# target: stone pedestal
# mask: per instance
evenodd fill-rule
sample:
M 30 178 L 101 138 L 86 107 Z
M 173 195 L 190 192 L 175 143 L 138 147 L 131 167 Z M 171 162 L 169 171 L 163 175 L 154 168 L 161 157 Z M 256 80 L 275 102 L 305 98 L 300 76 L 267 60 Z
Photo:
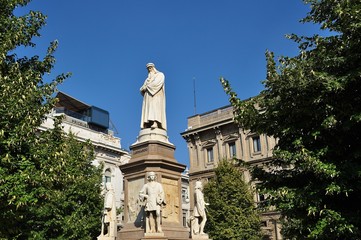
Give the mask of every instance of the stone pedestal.
M 124 206 L 124 215 L 125 217 L 124 226 L 118 233 L 117 239 L 137 240 L 144 239 L 166 239 L 173 240 L 189 239 L 189 233 L 188 229 L 182 226 L 181 180 L 181 173 L 185 170 L 186 166 L 177 162 L 174 156 L 175 146 L 168 141 L 166 131 L 159 129 L 144 129 L 140 131 L 137 141 L 130 147 L 132 152 L 132 156 L 128 164 L 119 166 L 124 175 L 125 191 Z M 139 200 L 139 192 L 147 181 L 146 177 L 147 173 L 153 171 L 157 177 L 156 181 L 162 184 L 164 190 L 166 206 L 161 211 L 161 224 L 163 233 L 145 233 L 145 219 L 144 208 Z
M 213 239 L 209 239 L 209 238 L 208 234 L 201 234 L 197 235 L 193 235 L 191 238 L 191 239 L 198 240 L 211 240 Z
M 164 239 L 165 240 L 169 238 L 166 238 L 164 233 L 145 233 L 144 238 L 141 239 L 144 240 L 142 239 L 146 240 L 145 239 L 149 240 L 154 239 L 160 239 L 158 240 L 162 239 L 162 240 Z
M 114 240 L 117 238 L 113 237 L 105 236 L 100 236 L 96 238 L 98 239 L 96 240 Z
M 157 141 L 167 143 L 172 145 L 174 145 L 170 143 L 168 138 L 167 133 L 165 130 L 157 128 L 151 129 L 153 128 L 145 128 L 147 129 L 142 129 L 139 133 L 137 140 L 132 146 L 141 143 L 149 141 Z

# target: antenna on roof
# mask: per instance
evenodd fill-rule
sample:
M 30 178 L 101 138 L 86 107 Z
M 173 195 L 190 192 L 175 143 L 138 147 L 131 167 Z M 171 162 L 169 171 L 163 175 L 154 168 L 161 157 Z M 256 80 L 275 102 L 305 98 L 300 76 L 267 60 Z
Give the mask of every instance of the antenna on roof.
M 196 80 L 194 76 L 193 79 L 193 85 L 194 99 L 194 116 L 196 113 L 196 95 L 195 80 Z

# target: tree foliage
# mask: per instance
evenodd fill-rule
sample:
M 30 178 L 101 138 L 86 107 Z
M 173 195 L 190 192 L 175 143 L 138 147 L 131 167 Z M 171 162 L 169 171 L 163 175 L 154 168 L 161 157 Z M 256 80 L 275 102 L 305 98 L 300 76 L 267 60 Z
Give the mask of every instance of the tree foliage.
M 232 90 L 228 81 L 220 79 L 235 110 L 235 121 L 245 128 L 272 136 L 279 140 L 274 152 L 274 158 L 269 164 L 269 172 L 255 167 L 252 175 L 262 181 L 261 187 L 269 196 L 269 204 L 275 205 L 282 213 L 285 219 L 283 233 L 290 239 L 361 239 L 361 184 L 361 32 L 361 2 L 357 0 L 310 0 L 305 2 L 311 5 L 311 12 L 301 21 L 319 24 L 322 29 L 327 30 L 327 36 L 298 36 L 293 34 L 288 37 L 298 43 L 300 52 L 296 57 L 280 57 L 277 63 L 272 52 L 267 52 L 267 78 L 264 82 L 265 90 L 258 96 L 247 101 L 241 101 Z
M 250 186 L 243 181 L 243 175 L 239 168 L 235 167 L 233 164 L 226 160 L 222 160 L 215 170 L 215 178 L 211 180 L 205 185 L 204 190 L 205 197 L 208 201 L 210 205 L 207 208 L 207 215 L 206 232 L 208 232 L 212 239 L 219 240 L 252 240 L 261 239 L 260 221 L 259 216 L 250 191 Z
M 51 43 L 43 59 L 38 56 L 26 57 L 19 57 L 15 54 L 17 47 L 35 47 L 32 38 L 40 36 L 39 31 L 44 24 L 46 18 L 42 13 L 31 11 L 23 16 L 14 16 L 14 10 L 18 7 L 26 6 L 31 0 L 0 0 L 0 226 L 0 239 L 90 239 L 90 234 L 96 230 L 94 222 L 95 217 L 99 221 L 99 190 L 100 172 L 89 164 L 94 157 L 89 144 L 76 142 L 72 136 L 66 136 L 62 133 L 58 122 L 53 130 L 39 133 L 39 127 L 56 102 L 56 99 L 52 97 L 57 87 L 69 74 L 62 74 L 47 82 L 43 80 L 44 75 L 49 74 L 55 63 L 54 52 L 57 45 L 56 41 Z
M 102 210 L 102 201 L 100 192 L 101 188 L 101 168 L 95 168 L 91 162 L 94 157 L 91 142 L 80 143 L 73 134 L 66 135 L 60 126 L 61 119 L 58 119 L 53 130 L 42 132 L 38 139 L 39 143 L 32 150 L 32 155 L 37 157 L 40 161 L 41 167 L 34 171 L 41 171 L 38 175 L 32 177 L 36 189 L 44 194 L 38 199 L 38 203 L 30 207 L 29 211 L 32 216 L 26 224 L 31 227 L 29 236 L 34 239 L 92 239 L 100 233 L 100 218 Z

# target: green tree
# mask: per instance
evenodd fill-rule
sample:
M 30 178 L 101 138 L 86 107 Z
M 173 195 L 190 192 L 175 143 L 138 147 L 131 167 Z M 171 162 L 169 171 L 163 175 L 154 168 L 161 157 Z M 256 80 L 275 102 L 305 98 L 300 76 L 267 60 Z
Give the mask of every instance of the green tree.
M 250 189 L 250 185 L 241 180 L 244 178 L 240 168 L 235 167 L 230 161 L 224 160 L 220 162 L 215 170 L 215 178 L 209 181 L 204 188 L 204 195 L 210 205 L 207 208 L 207 215 L 206 232 L 208 232 L 212 239 L 219 240 L 252 240 L 261 239 L 260 220 Z
M 65 134 L 60 126 L 61 119 L 57 119 L 53 130 L 42 132 L 38 139 L 38 143 L 31 151 L 32 156 L 36 156 L 39 161 L 38 169 L 33 170 L 36 174 L 32 177 L 34 188 L 42 194 L 41 198 L 37 199 L 37 204 L 30 206 L 28 213 L 32 215 L 27 220 L 25 226 L 30 227 L 27 238 L 32 239 L 92 239 L 100 233 L 100 218 L 102 211 L 103 203 L 101 195 L 101 167 L 96 168 L 91 164 L 94 157 L 92 146 L 90 142 L 80 143 L 73 134 Z
M 0 0 L 0 226 L 0 239 L 86 239 L 93 230 L 88 227 L 94 227 L 95 214 L 99 218 L 99 197 L 95 197 L 99 189 L 99 184 L 95 184 L 95 179 L 100 180 L 98 170 L 88 165 L 93 157 L 91 151 L 86 144 L 76 142 L 72 137 L 66 137 L 59 132 L 59 125 L 47 132 L 39 133 L 38 128 L 57 101 L 53 97 L 56 87 L 70 74 L 62 74 L 47 82 L 43 80 L 44 74 L 49 74 L 55 63 L 54 52 L 57 45 L 56 41 L 51 43 L 43 59 L 38 56 L 26 57 L 18 57 L 15 53 L 18 47 L 35 47 L 32 38 L 40 36 L 39 31 L 44 24 L 46 18 L 42 13 L 31 11 L 23 16 L 14 16 L 14 10 L 18 7 L 26 6 L 31 0 Z M 93 207 L 93 212 L 88 211 Z
M 310 0 L 305 2 L 310 4 L 312 10 L 302 21 L 320 24 L 321 29 L 327 30 L 327 36 L 314 35 L 310 37 L 293 35 L 288 36 L 299 44 L 300 53 L 294 57 L 280 57 L 277 63 L 272 52 L 267 52 L 267 78 L 264 82 L 265 90 L 258 96 L 247 101 L 241 101 L 232 90 L 227 80 L 221 79 L 224 88 L 227 93 L 234 108 L 235 121 L 245 128 L 277 138 L 278 143 L 273 153 L 274 157 L 266 170 L 255 168 L 252 175 L 262 181 L 261 189 L 269 194 L 269 204 L 275 205 L 285 218 L 283 230 L 284 235 L 291 239 L 361 239 L 361 144 L 361 2 L 356 0 Z

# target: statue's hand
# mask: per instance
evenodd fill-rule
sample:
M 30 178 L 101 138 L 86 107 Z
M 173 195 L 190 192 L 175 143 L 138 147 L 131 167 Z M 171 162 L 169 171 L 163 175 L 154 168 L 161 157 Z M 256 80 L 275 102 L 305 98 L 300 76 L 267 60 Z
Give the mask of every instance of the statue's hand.
M 139 196 L 146 199 L 148 198 L 148 195 L 146 194 L 140 194 Z

